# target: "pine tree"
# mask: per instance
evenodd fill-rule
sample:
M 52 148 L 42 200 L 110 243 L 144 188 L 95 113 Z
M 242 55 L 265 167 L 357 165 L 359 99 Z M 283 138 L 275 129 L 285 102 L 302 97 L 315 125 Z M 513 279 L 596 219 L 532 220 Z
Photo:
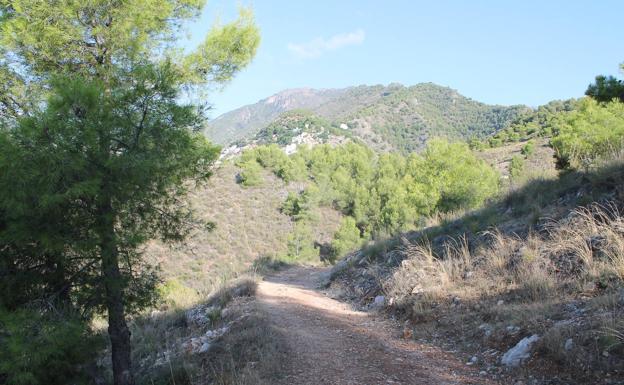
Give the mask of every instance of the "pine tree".
M 181 240 L 192 221 L 190 213 L 179 201 L 189 187 L 188 179 L 202 180 L 210 176 L 210 167 L 219 151 L 196 132 L 202 122 L 204 108 L 180 103 L 184 89 L 200 93 L 209 85 L 226 83 L 254 57 L 259 38 L 250 10 L 243 9 L 235 22 L 213 27 L 195 52 L 185 55 L 171 45 L 178 37 L 183 22 L 198 16 L 203 4 L 203 0 L 109 0 L 44 2 L 37 0 L 0 0 L 0 103 L 1 123 L 0 234 L 3 270 L 29 277 L 25 289 L 34 296 L 65 293 L 74 305 L 83 307 L 84 312 L 105 309 L 108 314 L 115 384 L 133 384 L 130 357 L 130 335 L 126 320 L 127 310 L 147 304 L 155 282 L 153 273 L 141 274 L 140 244 L 157 235 L 169 240 Z M 23 301 L 35 299 L 25 294 Z

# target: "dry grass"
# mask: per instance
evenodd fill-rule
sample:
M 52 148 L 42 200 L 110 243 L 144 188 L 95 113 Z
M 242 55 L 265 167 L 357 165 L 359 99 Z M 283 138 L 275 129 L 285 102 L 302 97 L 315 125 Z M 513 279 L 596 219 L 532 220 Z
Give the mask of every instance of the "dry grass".
M 187 300 L 183 298 L 187 289 L 179 285 L 170 286 L 170 294 L 159 310 L 154 310 L 135 318 L 131 324 L 135 374 L 138 384 L 153 385 L 247 384 L 270 384 L 278 373 L 282 360 L 284 349 L 282 340 L 263 312 L 253 301 L 256 285 L 256 280 L 247 276 L 228 283 L 211 293 L 205 300 L 189 306 Z M 216 330 L 226 326 L 227 332 L 212 342 L 209 350 L 203 353 L 191 352 L 186 344 L 192 339 L 201 338 L 208 330 Z M 196 323 L 188 313 L 206 314 L 207 323 Z M 172 298 L 183 299 L 180 303 L 173 302 Z M 106 367 L 111 363 L 102 362 Z
M 267 315 L 254 304 L 248 304 L 247 315 L 239 322 L 234 324 L 228 333 L 221 339 L 217 343 L 205 359 L 202 364 L 209 372 L 212 383 L 220 385 L 233 385 L 272 384 L 282 368 L 282 364 L 285 360 L 286 351 L 284 342 L 280 333 L 269 321 Z M 198 385 L 204 383 L 205 379 L 194 383 Z
M 520 236 L 493 230 L 482 233 L 470 243 L 465 236 L 454 238 L 448 237 L 434 245 L 425 238 L 410 241 L 404 238 L 400 247 L 395 250 L 402 254 L 402 262 L 383 284 L 383 289 L 392 300 L 396 311 L 403 314 L 413 322 L 422 324 L 416 329 L 431 330 L 428 323 L 435 323 L 438 332 L 446 328 L 449 333 L 474 334 L 475 326 L 486 321 L 501 329 L 484 342 L 503 350 L 516 335 L 505 330 L 509 324 L 528 335 L 530 330 L 543 336 L 538 349 L 542 356 L 574 373 L 578 373 L 578 360 L 592 364 L 580 365 L 585 376 L 590 371 L 623 369 L 624 347 L 624 323 L 615 320 L 622 316 L 624 299 L 617 296 L 623 293 L 624 218 L 615 204 L 593 205 L 585 208 L 578 208 L 562 219 L 549 221 L 540 233 L 533 232 Z M 567 338 L 574 338 L 574 348 L 564 349 Z M 597 310 L 591 311 L 589 306 L 594 306 Z
M 260 187 L 242 188 L 236 181 L 237 168 L 229 163 L 216 170 L 206 185 L 193 192 L 190 201 L 199 218 L 217 224 L 213 231 L 197 229 L 184 243 L 170 246 L 153 241 L 145 252 L 148 258 L 161 266 L 163 275 L 168 279 L 175 279 L 204 293 L 208 293 L 230 278 L 247 269 L 255 258 L 283 251 L 286 247 L 286 236 L 290 230 L 290 221 L 288 217 L 279 212 L 279 208 L 287 194 L 287 187 L 281 182 L 267 173 L 267 183 Z
M 468 286 L 474 286 L 474 276 L 490 280 L 508 282 L 517 288 L 527 289 L 528 300 L 539 300 L 552 291 L 570 281 L 596 282 L 606 287 L 620 284 L 624 279 L 623 271 L 624 249 L 624 218 L 614 204 L 575 209 L 566 219 L 549 222 L 541 234 L 531 232 L 523 237 L 513 234 L 508 236 L 497 230 L 485 231 L 476 242 L 476 246 L 471 249 L 465 236 L 457 238 L 446 238 L 435 250 L 427 239 L 416 241 L 403 240 L 403 245 L 398 249 L 403 255 L 400 268 L 396 270 L 388 285 L 387 291 L 392 294 L 414 295 L 414 288 L 419 285 L 429 292 L 440 291 L 440 296 Z
M 547 179 L 552 178 L 557 176 L 555 165 L 554 151 L 549 145 L 549 139 L 545 138 L 536 138 L 533 153 L 525 157 L 521 152 L 522 148 L 526 145 L 526 142 L 519 142 L 500 147 L 487 149 L 477 152 L 478 156 L 483 159 L 499 171 L 505 180 L 509 180 L 509 166 L 513 156 L 521 156 L 525 158 L 523 175 L 520 177 L 524 181 L 538 177 Z M 515 181 L 515 185 L 522 181 Z
M 293 230 L 293 223 L 287 215 L 281 213 L 280 209 L 289 191 L 298 191 L 304 187 L 300 182 L 287 185 L 267 171 L 263 171 L 265 182 L 262 186 L 245 188 L 236 183 L 236 176 L 240 169 L 229 163 L 224 163 L 209 180 L 206 186 L 201 187 L 192 193 L 189 201 L 200 219 L 215 223 L 216 227 L 212 231 L 198 229 L 182 244 L 170 246 L 154 241 L 149 244 L 145 253 L 151 262 L 160 265 L 165 279 L 174 279 L 204 294 L 209 293 L 224 282 L 250 269 L 256 259 L 264 257 L 276 257 L 286 254 L 288 234 Z M 330 208 L 320 207 L 317 213 L 318 220 L 311 222 L 311 231 L 316 240 L 322 243 L 330 240 L 340 223 L 341 217 L 337 211 Z

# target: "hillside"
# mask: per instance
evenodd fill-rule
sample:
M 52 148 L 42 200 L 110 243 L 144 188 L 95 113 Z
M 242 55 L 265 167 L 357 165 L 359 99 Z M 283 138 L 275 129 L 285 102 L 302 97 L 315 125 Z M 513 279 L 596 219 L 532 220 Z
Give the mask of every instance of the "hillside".
M 306 111 L 306 115 L 325 122 L 328 128 L 341 129 L 343 133 L 359 138 L 375 149 L 385 151 L 389 150 L 412 151 L 421 148 L 428 138 L 435 136 L 445 136 L 462 139 L 481 138 L 507 127 L 509 123 L 530 109 L 524 106 L 494 106 L 478 102 L 463 96 L 453 89 L 429 83 L 423 83 L 408 87 L 398 84 L 350 87 L 345 89 L 325 90 L 302 89 L 286 90 L 268 98 L 225 114 L 208 123 L 206 133 L 210 139 L 222 144 L 251 141 L 263 129 L 284 121 L 283 113 L 297 109 Z M 295 130 L 302 128 L 302 121 L 292 121 L 286 127 Z
M 426 228 L 379 241 L 347 256 L 327 276 L 330 295 L 350 302 L 360 309 L 380 309 L 400 322 L 405 338 L 452 351 L 463 357 L 467 365 L 477 369 L 483 377 L 501 383 L 568 384 L 622 384 L 624 341 L 622 330 L 624 232 L 622 225 L 624 180 L 621 157 L 590 171 L 555 172 L 550 154 L 544 149 L 539 149 L 526 159 L 528 175 L 522 184 L 478 210 L 447 214 L 432 218 Z M 480 155 L 497 165 L 507 164 L 510 157 L 519 152 L 519 145 L 513 144 L 484 152 Z M 540 160 L 544 166 L 540 175 Z
M 265 258 L 273 258 L 286 253 L 288 238 L 293 231 L 294 225 L 289 216 L 282 213 L 280 209 L 289 192 L 298 192 L 305 186 L 300 183 L 286 184 L 268 172 L 262 172 L 263 185 L 245 188 L 236 182 L 237 175 L 240 171 L 236 166 L 226 163 L 217 169 L 207 184 L 194 190 L 188 199 L 201 220 L 215 223 L 215 227 L 211 230 L 202 227 L 195 230 L 183 244 L 164 245 L 160 242 L 152 241 L 145 252 L 152 263 L 160 265 L 166 281 L 176 281 L 201 292 L 210 291 L 224 279 L 228 279 L 250 269 L 255 260 Z M 340 221 L 340 214 L 331 208 L 318 208 L 315 214 L 316 220 L 311 222 L 311 231 L 313 239 L 320 242 L 326 242 L 331 238 Z
M 226 145 L 241 139 L 247 139 L 251 137 L 278 117 L 281 113 L 295 109 L 314 109 L 332 100 L 339 98 L 346 91 L 337 89 L 325 90 L 319 90 L 307 88 L 300 89 L 289 89 L 254 103 L 223 114 L 208 123 L 205 132 L 210 139 L 219 144 Z

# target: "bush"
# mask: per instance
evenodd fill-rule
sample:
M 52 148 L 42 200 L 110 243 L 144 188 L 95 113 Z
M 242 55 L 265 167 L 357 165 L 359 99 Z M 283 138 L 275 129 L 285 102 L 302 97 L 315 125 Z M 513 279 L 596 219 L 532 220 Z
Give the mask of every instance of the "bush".
M 255 160 L 251 160 L 239 164 L 239 167 L 241 167 L 241 171 L 239 174 L 239 181 L 243 186 L 247 187 L 251 187 L 258 186 L 262 185 L 264 180 L 262 174 L 262 167 Z
M 200 297 L 197 291 L 183 284 L 178 279 L 170 279 L 158 287 L 157 289 L 161 305 L 168 309 L 181 309 L 188 308 L 195 304 L 199 301 Z
M 524 169 L 524 159 L 518 155 L 514 155 L 511 160 L 510 164 L 509 165 L 509 173 L 512 180 L 515 181 L 520 177 Z
M 429 178 L 433 179 L 428 188 L 435 188 L 439 191 L 440 197 L 435 206 L 438 211 L 446 212 L 466 208 L 476 208 L 499 191 L 499 174 L 484 161 L 477 158 L 465 143 L 452 143 L 437 139 L 429 142 L 424 155 L 425 165 L 425 180 Z
M 535 149 L 535 146 L 533 141 L 528 141 L 521 149 L 521 154 L 527 157 L 533 154 Z
M 0 310 L 0 378 L 6 378 L 5 383 L 11 385 L 47 385 L 84 384 L 89 383 L 84 366 L 94 361 L 98 349 L 103 345 L 103 341 L 93 336 L 85 322 L 73 316 L 45 314 L 32 310 L 19 310 L 12 312 Z
M 621 151 L 624 145 L 624 103 L 616 102 L 601 104 L 587 97 L 581 102 L 578 110 L 562 115 L 558 127 L 558 133 L 551 141 L 561 167 L 577 169 L 582 167 L 586 168 L 591 166 L 598 160 L 609 159 Z
M 258 168 L 256 164 L 271 171 L 273 174 L 287 182 L 298 180 L 304 180 L 307 176 L 305 165 L 302 160 L 295 158 L 291 158 L 276 144 L 260 146 L 244 151 L 240 159 L 238 160 L 237 165 L 242 168 L 247 169 L 251 168 L 254 173 Z M 252 183 L 255 181 L 252 177 Z
M 293 230 L 288 237 L 287 242 L 288 251 L 287 260 L 292 261 L 309 261 L 318 257 L 318 251 L 314 247 L 314 241 L 312 232 L 309 225 L 305 221 L 295 222 Z
M 437 210 L 446 211 L 475 208 L 498 191 L 499 177 L 496 171 L 483 161 L 477 158 L 466 144 L 438 140 L 429 141 L 424 156 L 412 154 L 408 157 L 397 154 L 378 155 L 364 145 L 352 143 L 336 147 L 321 145 L 310 148 L 303 148 L 289 159 L 277 146 L 260 146 L 243 154 L 241 162 L 256 161 L 286 181 L 306 175 L 312 183 L 301 196 L 290 194 L 282 208 L 283 212 L 298 221 L 302 215 L 307 215 L 312 204 L 323 204 L 332 205 L 344 214 L 354 219 L 361 233 L 367 237 L 407 230 L 421 223 L 421 218 Z
M 318 189 L 312 186 L 299 193 L 289 192 L 287 197 L 281 207 L 281 212 L 291 217 L 291 219 L 295 221 L 315 219 L 313 213 L 313 209 L 317 203 L 317 191 Z
M 350 217 L 345 217 L 340 226 L 334 235 L 331 245 L 332 251 L 332 256 L 333 260 L 331 262 L 347 253 L 361 247 L 362 239 L 360 236 L 360 231 L 354 219 Z
M 299 194 L 293 192 L 289 192 L 287 197 L 281 207 L 281 212 L 291 217 L 295 217 L 299 215 L 302 209 L 301 206 L 301 202 Z

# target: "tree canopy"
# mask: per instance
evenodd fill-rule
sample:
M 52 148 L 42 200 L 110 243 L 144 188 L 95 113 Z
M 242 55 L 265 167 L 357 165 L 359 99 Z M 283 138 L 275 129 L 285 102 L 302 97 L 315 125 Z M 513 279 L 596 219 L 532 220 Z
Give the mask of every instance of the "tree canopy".
M 612 76 L 606 76 L 600 75 L 595 77 L 595 82 L 589 85 L 585 93 L 585 94 L 600 102 L 609 102 L 614 100 L 618 100 L 624 102 L 624 81 L 618 79 Z
M 497 193 L 499 186 L 499 176 L 492 168 L 474 156 L 466 144 L 439 139 L 430 141 L 422 155 L 413 153 L 407 156 L 395 153 L 377 154 L 363 144 L 349 143 L 341 146 L 319 145 L 311 148 L 303 146 L 293 155 L 287 156 L 277 145 L 261 146 L 245 151 L 238 162 L 244 176 L 259 166 L 269 169 L 277 176 L 287 181 L 298 180 L 312 182 L 314 187 L 301 197 L 290 195 L 285 204 L 287 211 L 300 215 L 302 198 L 321 204 L 331 205 L 353 219 L 363 238 L 405 230 L 418 226 L 424 217 L 433 213 L 475 208 Z M 342 233 L 351 235 L 346 229 L 353 227 L 347 221 Z
M 0 5 L 0 106 L 0 226 L 2 290 L 0 305 L 15 309 L 37 301 L 62 302 L 62 306 L 79 310 L 85 318 L 104 309 L 108 315 L 115 384 L 133 384 L 130 357 L 130 335 L 126 322 L 126 313 L 150 303 L 158 276 L 141 262 L 141 246 L 147 239 L 181 240 L 196 222 L 181 199 L 192 185 L 189 180 L 202 181 L 208 177 L 219 150 L 197 132 L 205 116 L 205 106 L 184 102 L 211 86 L 223 86 L 253 58 L 260 39 L 250 9 L 241 9 L 239 18 L 232 23 L 214 26 L 195 50 L 187 54 L 175 45 L 185 22 L 199 16 L 203 0 L 144 0 L 118 1 L 104 0 L 43 2 L 34 0 L 1 0 Z

